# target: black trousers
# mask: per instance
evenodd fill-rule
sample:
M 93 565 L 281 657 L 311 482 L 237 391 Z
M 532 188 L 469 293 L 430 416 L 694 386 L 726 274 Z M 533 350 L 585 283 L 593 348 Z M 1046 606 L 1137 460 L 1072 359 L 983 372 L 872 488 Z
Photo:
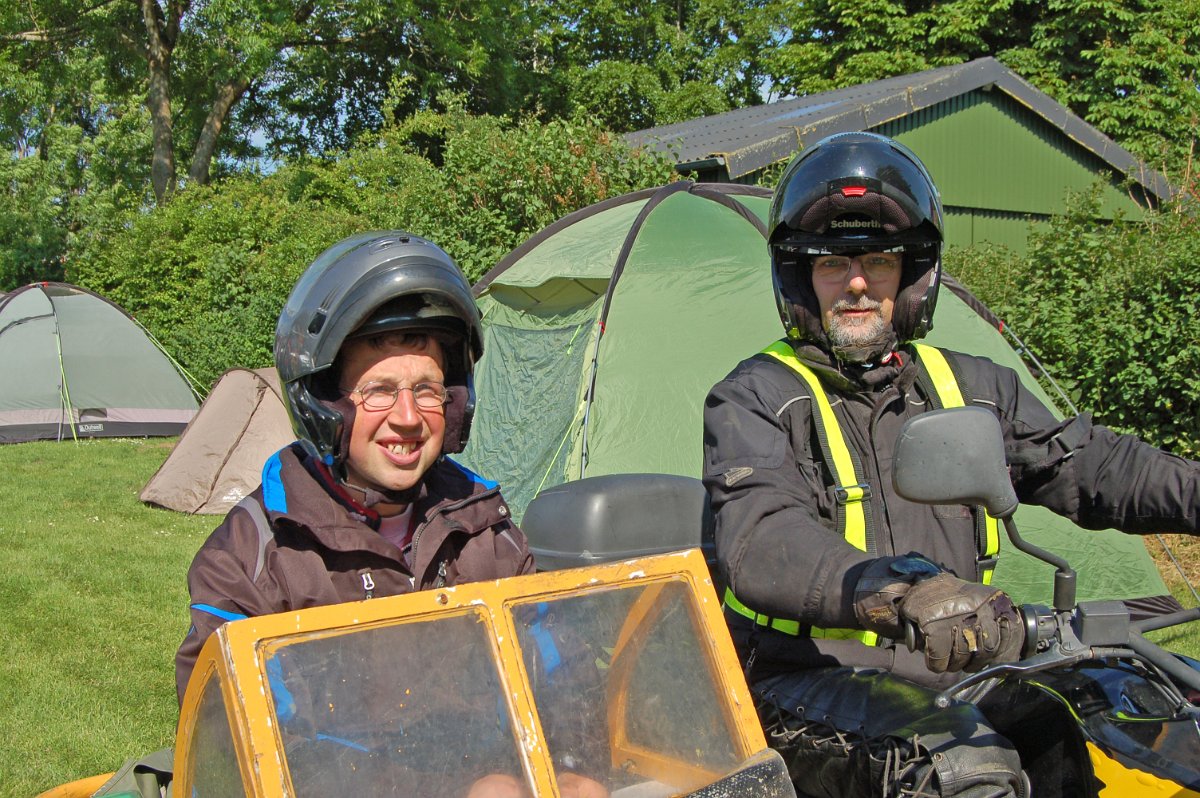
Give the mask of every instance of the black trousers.
M 819 798 L 1020 798 L 1025 791 L 1019 757 L 1010 742 L 992 728 L 974 703 L 956 702 L 944 710 L 934 705 L 935 690 L 917 685 L 880 668 L 822 667 L 770 676 L 753 682 L 752 687 L 769 744 L 783 755 L 798 793 Z

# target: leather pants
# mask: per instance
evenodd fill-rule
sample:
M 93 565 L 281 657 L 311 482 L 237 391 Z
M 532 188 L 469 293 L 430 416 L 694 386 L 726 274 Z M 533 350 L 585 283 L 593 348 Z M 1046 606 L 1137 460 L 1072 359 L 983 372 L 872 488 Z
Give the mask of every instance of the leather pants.
M 976 705 L 958 700 L 944 710 L 934 705 L 935 690 L 914 684 L 884 670 L 852 667 L 821 667 L 774 675 L 753 682 L 752 689 L 770 746 L 782 754 L 798 794 L 823 798 L 1020 798 L 1028 792 L 1018 756 L 1010 742 L 992 728 Z

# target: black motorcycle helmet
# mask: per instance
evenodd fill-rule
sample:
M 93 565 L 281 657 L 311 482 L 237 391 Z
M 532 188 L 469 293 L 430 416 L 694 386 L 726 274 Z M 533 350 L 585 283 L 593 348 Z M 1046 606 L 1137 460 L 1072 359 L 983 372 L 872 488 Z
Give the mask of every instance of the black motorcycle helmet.
M 445 378 L 448 396 L 443 454 L 459 452 L 466 446 L 475 404 L 472 369 L 484 350 L 479 314 L 467 279 L 448 254 L 428 240 L 400 231 L 361 233 L 338 242 L 317 257 L 295 285 L 277 323 L 274 356 L 294 430 L 308 448 L 330 466 L 338 480 L 345 480 L 344 462 L 355 405 L 340 392 L 332 367 L 344 342 L 351 337 L 406 330 L 427 332 L 441 342 L 446 361 Z
M 830 348 L 811 283 L 811 258 L 822 253 L 837 254 L 903 248 L 903 272 L 891 322 L 899 344 L 921 338 L 931 329 L 941 270 L 943 219 L 939 194 L 925 166 L 906 146 L 874 133 L 854 132 L 831 135 L 798 154 L 788 165 L 776 189 L 769 213 L 768 240 L 777 306 L 788 337 L 795 342 L 811 341 Z

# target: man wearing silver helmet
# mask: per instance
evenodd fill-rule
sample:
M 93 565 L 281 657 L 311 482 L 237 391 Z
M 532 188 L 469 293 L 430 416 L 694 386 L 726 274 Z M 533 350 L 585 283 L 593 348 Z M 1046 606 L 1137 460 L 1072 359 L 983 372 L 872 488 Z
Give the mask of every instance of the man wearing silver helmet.
M 203 641 L 226 620 L 528 573 L 534 568 L 525 538 L 513 521 L 498 487 L 447 458 L 465 447 L 474 410 L 473 367 L 483 350 L 480 316 L 465 276 L 446 253 L 428 240 L 396 231 L 364 233 L 339 242 L 320 255 L 297 282 L 280 316 L 275 340 L 275 360 L 298 441 L 274 454 L 264 466 L 262 485 L 232 510 L 197 553 L 188 575 L 192 625 L 176 657 L 177 688 L 181 699 Z
M 1086 415 L 1061 422 L 1023 387 L 1015 373 L 990 361 L 916 343 L 930 329 L 940 280 L 943 221 L 939 195 L 926 169 L 912 152 L 893 140 L 866 132 L 832 135 L 794 157 L 781 178 L 770 210 L 768 245 L 784 338 L 744 361 L 712 389 L 705 404 L 704 477 L 716 519 L 716 542 L 727 616 L 770 738 L 787 758 L 798 792 L 818 796 L 1021 796 L 1027 787 L 1015 749 L 966 701 L 935 711 L 934 691 L 992 662 L 1016 661 L 1025 635 L 1010 597 L 989 584 L 1000 550 L 996 524 L 978 507 L 914 504 L 894 493 L 891 450 L 905 420 L 938 407 L 971 404 L 993 411 L 1001 425 L 1012 482 L 1021 500 L 1042 505 L 1088 528 L 1114 527 L 1128 532 L 1197 531 L 1200 520 L 1200 466 L 1094 424 Z M 918 651 L 899 645 L 905 624 L 917 629 Z

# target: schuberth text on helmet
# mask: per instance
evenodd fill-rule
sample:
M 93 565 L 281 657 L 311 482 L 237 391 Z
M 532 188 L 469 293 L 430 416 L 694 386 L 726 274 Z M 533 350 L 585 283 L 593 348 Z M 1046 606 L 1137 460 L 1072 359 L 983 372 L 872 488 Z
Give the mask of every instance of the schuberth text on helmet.
M 878 134 L 856 132 L 831 135 L 796 156 L 786 169 L 775 191 L 768 222 L 768 241 L 777 306 L 788 337 L 796 342 L 808 340 L 828 348 L 829 344 L 811 283 L 811 257 L 818 253 L 847 253 L 902 248 L 904 255 L 900 289 L 894 305 L 892 324 L 898 344 L 921 338 L 930 330 L 940 277 L 943 222 L 939 193 L 920 159 L 900 143 Z
M 344 433 L 352 423 L 353 404 L 339 395 L 331 368 L 346 338 L 398 330 L 425 330 L 442 341 L 446 359 L 446 432 L 442 453 L 461 452 L 467 441 L 475 403 L 472 369 L 484 350 L 479 314 L 468 280 L 448 254 L 428 240 L 400 231 L 362 233 L 339 242 L 318 256 L 294 287 L 277 323 L 274 355 L 293 426 L 298 436 L 343 480 L 345 451 Z

